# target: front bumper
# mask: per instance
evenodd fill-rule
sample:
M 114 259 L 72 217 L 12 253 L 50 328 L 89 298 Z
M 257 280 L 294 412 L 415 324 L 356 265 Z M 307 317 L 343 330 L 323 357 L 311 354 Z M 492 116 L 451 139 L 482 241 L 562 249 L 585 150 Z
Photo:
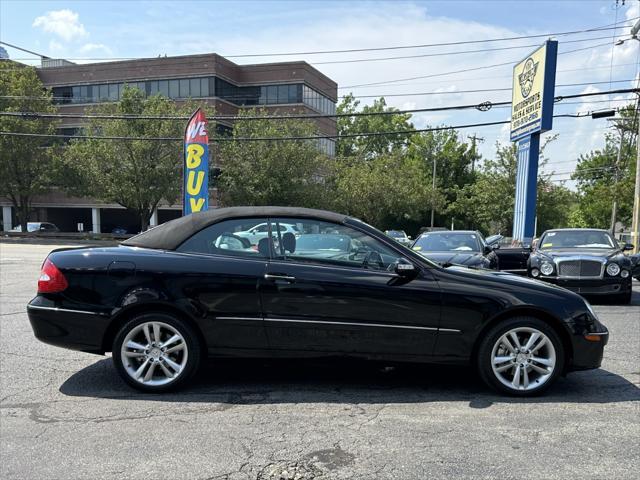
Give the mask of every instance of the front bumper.
M 594 333 L 589 334 L 589 337 L 593 337 L 594 339 L 588 340 L 586 336 L 573 338 L 573 358 L 568 370 L 572 371 L 594 369 L 600 367 L 602 363 L 604 348 L 607 344 L 609 339 L 609 331 Z M 594 338 L 599 336 L 599 341 Z
M 91 353 L 104 353 L 102 342 L 110 320 L 108 316 L 95 312 L 57 307 L 53 302 L 38 296 L 33 299 L 27 306 L 28 317 L 36 338 L 45 343 L 59 347 Z
M 587 295 L 614 295 L 627 293 L 632 290 L 630 277 L 625 279 L 618 277 L 605 277 L 601 279 L 565 279 L 554 277 L 539 276 L 537 279 L 563 287 L 580 294 Z

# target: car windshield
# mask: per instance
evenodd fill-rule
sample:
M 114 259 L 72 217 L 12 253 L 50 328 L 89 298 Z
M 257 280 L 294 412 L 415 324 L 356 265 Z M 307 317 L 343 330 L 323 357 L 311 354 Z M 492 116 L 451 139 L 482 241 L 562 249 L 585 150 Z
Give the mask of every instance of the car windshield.
M 350 248 L 350 237 L 345 235 L 329 234 L 306 234 L 299 237 L 296 242 L 296 251 L 315 250 L 338 251 L 348 252 Z
M 397 231 L 391 230 L 393 231 L 388 231 L 388 236 L 395 238 L 403 238 L 407 235 L 403 232 L 401 231 Z
M 616 248 L 613 239 L 608 232 L 585 230 L 586 231 L 574 230 L 547 232 L 541 239 L 539 248 L 543 250 L 545 249 L 566 248 L 600 248 L 607 249 Z
M 413 247 L 415 251 L 480 251 L 480 243 L 477 235 L 472 233 L 429 233 L 421 236 L 416 242 Z

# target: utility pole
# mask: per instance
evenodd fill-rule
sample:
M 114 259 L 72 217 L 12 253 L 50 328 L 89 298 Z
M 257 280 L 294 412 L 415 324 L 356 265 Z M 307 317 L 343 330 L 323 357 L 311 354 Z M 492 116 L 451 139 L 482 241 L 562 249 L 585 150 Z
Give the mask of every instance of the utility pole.
M 624 134 L 624 129 L 618 126 L 618 130 L 620 135 L 620 142 L 617 155 L 616 163 L 614 167 L 614 181 L 613 200 L 611 218 L 611 223 L 610 228 L 612 236 L 615 238 L 615 227 L 617 212 L 617 191 L 622 150 L 623 146 Z
M 472 142 L 471 146 L 472 156 L 472 174 L 475 173 L 475 164 L 477 151 L 476 148 L 476 142 L 484 142 L 485 139 L 482 137 L 477 137 L 475 133 L 473 135 L 468 137 L 471 141 Z
M 633 205 L 632 228 L 632 243 L 634 246 L 633 253 L 637 253 L 640 252 L 640 197 L 640 117 L 637 112 L 637 121 L 638 127 L 637 142 L 636 146 L 637 150 L 636 167 L 635 178 L 634 201 Z
M 435 156 L 434 155 L 433 162 L 432 186 L 432 197 L 431 220 L 431 227 L 433 230 L 434 224 L 434 214 L 435 200 L 436 178 L 436 169 L 437 157 Z
M 636 163 L 635 182 L 634 197 L 632 221 L 632 242 L 634 246 L 633 254 L 640 252 L 640 187 L 640 112 L 636 111 L 636 119 L 638 126 L 637 145 L 636 143 L 637 153 Z M 631 30 L 631 37 L 636 40 L 638 40 L 638 34 L 640 31 L 640 20 L 637 20 Z M 640 109 L 640 97 L 637 104 Z

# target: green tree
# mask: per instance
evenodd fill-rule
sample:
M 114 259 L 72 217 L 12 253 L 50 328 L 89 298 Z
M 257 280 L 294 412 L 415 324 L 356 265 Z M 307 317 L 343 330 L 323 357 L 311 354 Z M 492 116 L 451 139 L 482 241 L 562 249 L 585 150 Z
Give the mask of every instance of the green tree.
M 436 187 L 438 194 L 433 198 L 442 198 L 445 200 L 435 207 L 435 225 L 444 225 L 448 223 L 448 206 L 456 201 L 458 189 L 474 183 L 476 179 L 475 165 L 481 158 L 474 145 L 461 142 L 457 131 L 450 129 L 448 130 L 421 132 L 413 135 L 407 149 L 407 154 L 420 159 L 427 178 L 433 181 L 433 165 L 436 164 Z M 455 222 L 460 226 L 466 226 L 473 222 L 464 212 L 459 211 Z M 425 205 L 425 215 L 422 221 L 423 226 L 430 223 L 430 212 L 431 205 Z
M 27 136 L 0 136 L 0 195 L 9 199 L 14 207 L 23 232 L 27 232 L 27 223 L 32 210 L 31 206 L 34 196 L 44 193 L 51 187 L 51 160 L 53 148 L 51 138 L 28 135 L 46 135 L 55 133 L 56 121 L 39 117 L 26 117 L 0 116 L 0 131 L 21 133 Z M 0 65 L 0 111 L 4 112 L 51 113 L 55 112 L 50 91 L 45 90 L 34 69 L 9 61 L 2 61 Z
M 574 217 L 574 226 L 585 224 L 591 227 L 604 228 L 610 228 L 612 205 L 614 198 L 617 202 L 617 220 L 630 225 L 632 216 L 635 175 L 637 131 L 637 124 L 635 106 L 631 105 L 620 111 L 620 116 L 625 119 L 619 122 L 613 131 L 605 135 L 605 146 L 601 149 L 595 150 L 580 156 L 575 172 L 572 177 L 577 183 L 579 198 L 578 211 Z M 621 133 L 623 136 L 620 163 L 617 163 L 618 153 L 621 143 Z
M 425 208 L 433 203 L 440 208 L 445 199 L 431 188 L 431 183 L 419 159 L 398 152 L 377 156 L 371 159 L 365 159 L 361 157 L 336 158 L 332 183 L 335 209 L 361 219 L 382 229 L 415 227 L 424 216 Z
M 181 190 L 183 144 L 178 140 L 157 141 L 144 139 L 150 137 L 169 138 L 174 137 L 181 138 L 184 132 L 185 121 L 172 119 L 94 119 L 85 128 L 85 134 L 93 136 L 140 138 L 135 140 L 75 139 L 67 147 L 58 167 L 58 180 L 67 192 L 78 195 L 86 195 L 108 202 L 118 203 L 138 216 L 143 231 L 148 228 L 150 217 L 161 200 L 176 201 Z M 147 97 L 137 88 L 125 87 L 119 102 L 100 105 L 92 112 L 107 115 L 169 116 L 188 115 L 193 111 L 193 105 L 178 107 L 174 102 L 160 95 Z
M 319 151 L 317 141 L 312 139 L 302 140 L 274 140 L 270 141 L 256 140 L 234 140 L 234 138 L 257 138 L 310 137 L 316 134 L 315 126 L 311 121 L 257 119 L 259 120 L 240 119 L 234 124 L 232 136 L 219 144 L 219 155 L 222 172 L 218 178 L 222 204 L 226 206 L 237 205 L 271 205 L 317 207 L 327 206 L 329 200 L 327 194 L 328 158 Z M 248 110 L 241 114 L 246 116 L 267 115 L 264 110 Z
M 338 117 L 337 124 L 338 134 L 342 136 L 372 133 L 406 131 L 415 129 L 410 121 L 411 114 L 392 113 L 399 109 L 388 107 L 384 98 L 376 99 L 371 106 L 367 105 L 359 110 L 360 102 L 351 94 L 345 96 L 338 105 L 336 110 L 338 114 L 374 113 L 386 113 L 382 115 Z M 337 157 L 358 156 L 367 159 L 380 155 L 391 153 L 396 153 L 405 149 L 409 142 L 409 136 L 405 134 L 390 135 L 344 137 L 339 139 L 336 146 L 336 153 Z
M 479 229 L 487 234 L 497 233 L 510 234 L 513 229 L 513 221 L 517 164 L 517 148 L 515 144 L 502 145 L 496 142 L 496 158 L 485 161 L 479 171 L 475 182 L 458 189 L 456 201 L 449 205 L 448 213 L 457 218 L 467 215 L 471 222 L 470 227 Z M 537 184 L 537 233 L 547 229 L 568 226 L 571 203 L 575 201 L 574 194 L 565 187 L 552 182 L 550 174 L 539 174 Z M 544 154 L 545 147 L 557 137 L 550 137 L 540 149 L 539 166 L 543 167 L 548 161 Z

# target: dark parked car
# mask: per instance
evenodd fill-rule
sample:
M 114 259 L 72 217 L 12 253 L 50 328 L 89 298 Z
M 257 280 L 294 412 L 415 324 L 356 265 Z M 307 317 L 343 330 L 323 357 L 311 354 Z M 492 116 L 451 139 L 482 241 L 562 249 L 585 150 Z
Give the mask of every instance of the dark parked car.
M 433 261 L 443 265 L 455 264 L 464 266 L 497 270 L 499 266 L 498 256 L 493 252 L 497 247 L 486 243 L 481 233 L 477 231 L 435 231 L 421 234 L 413 244 L 412 249 L 420 254 Z
M 586 300 L 573 292 L 533 280 L 492 271 L 439 266 L 364 223 L 337 213 L 295 208 L 271 207 L 237 207 L 200 212 L 171 221 L 123 242 L 119 247 L 91 247 L 59 249 L 51 252 L 43 264 L 36 297 L 27 305 L 28 316 L 37 339 L 54 345 L 99 354 L 111 351 L 116 370 L 128 384 L 143 391 L 158 392 L 182 386 L 192 377 L 204 357 L 242 356 L 267 357 L 353 356 L 383 360 L 473 365 L 487 384 L 505 393 L 523 396 L 541 393 L 566 371 L 599 368 L 609 335 Z M 263 222 L 269 224 L 269 234 L 254 247 L 233 241 L 234 233 Z M 280 224 L 296 225 L 306 233 L 298 237 L 279 228 Z
M 595 229 L 558 229 L 544 232 L 539 241 L 537 247 L 528 259 L 528 276 L 556 284 L 584 295 L 614 296 L 620 303 L 629 303 L 632 295 L 632 260 L 623 254 L 623 250 L 632 250 L 633 246 L 626 244 L 623 248 L 615 241 L 608 231 Z

